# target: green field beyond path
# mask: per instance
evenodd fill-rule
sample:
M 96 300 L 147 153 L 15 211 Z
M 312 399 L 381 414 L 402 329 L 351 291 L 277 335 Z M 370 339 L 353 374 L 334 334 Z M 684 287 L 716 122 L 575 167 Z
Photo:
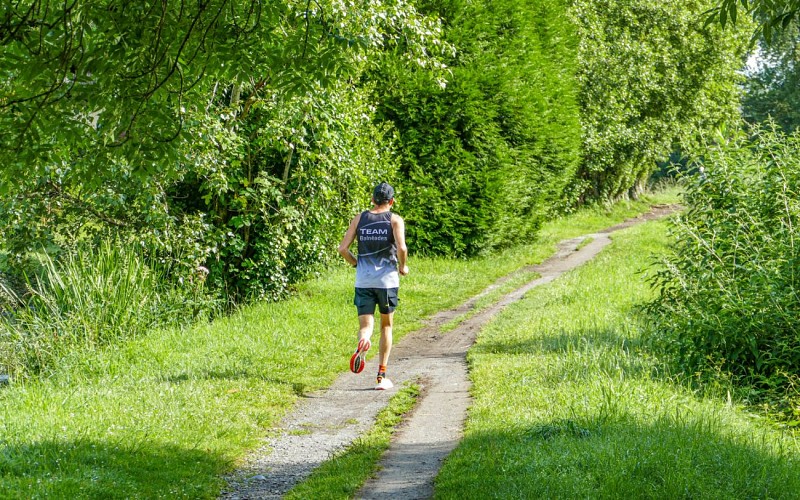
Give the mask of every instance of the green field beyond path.
M 446 462 L 436 482 L 437 498 L 800 498 L 800 446 L 791 431 L 782 432 L 724 399 L 701 398 L 667 380 L 656 361 L 640 345 L 640 326 L 635 319 L 634 309 L 652 295 L 645 279 L 654 254 L 665 251 L 667 224 L 653 221 L 612 235 L 614 243 L 593 261 L 550 284 L 533 290 L 521 301 L 510 306 L 482 331 L 469 356 L 474 399 L 463 442 Z

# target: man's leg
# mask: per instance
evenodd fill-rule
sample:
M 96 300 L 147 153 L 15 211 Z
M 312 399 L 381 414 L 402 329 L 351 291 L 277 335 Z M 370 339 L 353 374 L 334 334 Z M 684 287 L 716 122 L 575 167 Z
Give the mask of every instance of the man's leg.
M 386 367 L 392 346 L 393 311 L 389 313 L 381 313 L 381 335 L 379 349 L 379 363 L 376 389 L 381 390 L 389 389 L 393 387 L 392 383 L 386 376 Z
M 359 373 L 364 370 L 366 359 L 366 354 L 370 347 L 370 339 L 374 324 L 374 318 L 372 314 L 359 314 L 359 324 L 358 343 L 355 353 L 351 356 L 350 363 L 350 368 L 352 372 Z
M 374 324 L 374 315 L 370 314 L 358 315 L 359 323 L 359 328 L 358 339 L 359 341 L 363 339 L 369 340 L 371 336 L 373 330 Z
M 385 368 L 387 364 L 392 346 L 393 312 L 386 314 L 381 313 L 381 330 L 380 347 L 379 345 L 380 352 L 379 363 L 381 367 Z
M 365 366 L 367 351 L 371 348 L 370 341 L 374 325 L 374 312 L 378 301 L 373 290 L 355 287 L 354 304 L 357 308 L 359 323 L 358 342 L 356 350 L 350 359 L 350 368 L 353 373 L 361 373 Z

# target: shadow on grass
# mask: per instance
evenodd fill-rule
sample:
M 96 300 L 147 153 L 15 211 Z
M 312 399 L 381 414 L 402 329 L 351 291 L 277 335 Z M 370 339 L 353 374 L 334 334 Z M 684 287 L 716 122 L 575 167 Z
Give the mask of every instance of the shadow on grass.
M 183 373 L 166 376 L 159 379 L 162 382 L 179 384 L 192 380 L 229 380 L 233 381 L 240 380 L 255 379 L 276 385 L 281 385 L 290 386 L 293 392 L 296 396 L 303 397 L 307 395 L 307 384 L 302 382 L 293 382 L 277 378 L 269 377 L 251 370 L 243 369 L 228 369 L 226 370 L 209 370 L 193 374 Z
M 571 351 L 601 348 L 606 349 L 618 349 L 629 352 L 641 345 L 638 340 L 623 337 L 617 331 L 610 329 L 588 329 L 579 332 L 573 331 L 563 331 L 555 335 L 539 336 L 532 338 L 521 339 L 517 338 L 499 338 L 493 341 L 482 342 L 471 349 L 472 353 L 505 354 L 562 353 Z
M 765 449 L 761 436 L 732 438 L 719 431 L 719 423 L 705 422 L 695 416 L 664 419 L 652 424 L 642 424 L 626 414 L 613 418 L 559 419 L 527 428 L 470 434 L 448 459 L 436 483 L 436 498 L 797 498 L 800 494 L 800 457 Z
M 155 445 L 146 441 L 133 445 L 113 445 L 106 442 L 78 440 L 74 441 L 47 441 L 19 446 L 5 446 L 0 449 L 0 498 L 9 499 L 26 498 L 215 498 L 222 485 L 219 475 L 232 465 L 222 456 L 206 450 L 189 450 L 176 447 Z
M 636 417 L 613 397 L 607 404 L 599 406 L 585 417 L 559 418 L 528 427 L 469 434 L 451 456 L 437 482 L 437 496 L 444 498 L 510 497 L 519 498 L 800 498 L 800 457 L 796 445 L 787 440 L 778 445 L 779 435 L 763 429 L 747 431 L 723 421 L 717 413 L 677 407 L 667 415 L 647 417 L 648 410 Z M 511 360 L 517 355 L 532 355 L 559 359 L 550 365 L 543 380 L 555 384 L 568 380 L 589 380 L 601 373 L 623 374 L 631 380 L 644 371 L 647 378 L 674 386 L 674 382 L 655 370 L 658 363 L 638 339 L 627 338 L 620 329 L 574 329 L 546 336 L 531 334 L 530 338 L 499 337 L 475 346 L 471 352 L 475 355 Z
M 556 335 L 542 336 L 525 339 L 506 338 L 479 344 L 471 349 L 471 355 L 524 355 L 557 356 L 563 361 L 548 371 L 545 378 L 552 381 L 565 380 L 580 380 L 592 377 L 598 371 L 618 374 L 622 371 L 629 377 L 645 374 L 656 377 L 661 372 L 652 364 L 652 358 L 641 355 L 640 342 L 622 336 L 612 329 L 599 329 L 576 332 L 563 332 Z

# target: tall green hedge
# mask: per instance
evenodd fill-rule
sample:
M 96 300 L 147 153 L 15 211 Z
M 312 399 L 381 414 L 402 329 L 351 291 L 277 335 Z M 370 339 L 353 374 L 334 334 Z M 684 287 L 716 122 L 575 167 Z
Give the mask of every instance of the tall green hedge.
M 451 72 L 446 85 L 441 85 L 431 73 L 394 64 L 391 58 L 372 74 L 378 103 L 377 117 L 392 123 L 397 130 L 400 161 L 398 184 L 398 208 L 408 220 L 409 240 L 415 251 L 470 256 L 529 239 L 560 199 L 578 164 L 581 142 L 575 77 L 577 37 L 573 25 L 563 16 L 567 3 L 560 0 L 471 2 L 463 0 L 430 1 L 419 8 L 443 19 L 445 40 L 455 47 L 455 56 L 448 62 Z

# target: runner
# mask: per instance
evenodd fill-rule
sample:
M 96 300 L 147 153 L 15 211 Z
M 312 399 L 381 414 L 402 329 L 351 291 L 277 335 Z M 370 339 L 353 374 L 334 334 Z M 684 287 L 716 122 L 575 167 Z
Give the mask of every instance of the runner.
M 393 314 L 398 302 L 399 276 L 408 274 L 404 221 L 400 216 L 391 212 L 394 201 L 394 188 L 384 181 L 374 188 L 372 200 L 373 208 L 358 215 L 352 219 L 339 247 L 338 251 L 347 262 L 356 267 L 356 274 L 354 304 L 357 308 L 359 327 L 357 348 L 350 361 L 351 372 L 358 373 L 364 370 L 366 353 L 371 347 L 370 338 L 373 332 L 375 307 L 379 309 L 381 320 L 381 335 L 379 349 L 379 363 L 376 390 L 390 389 L 393 385 L 386 375 L 386 369 L 392 345 Z M 350 250 L 350 246 L 357 239 L 358 258 Z

